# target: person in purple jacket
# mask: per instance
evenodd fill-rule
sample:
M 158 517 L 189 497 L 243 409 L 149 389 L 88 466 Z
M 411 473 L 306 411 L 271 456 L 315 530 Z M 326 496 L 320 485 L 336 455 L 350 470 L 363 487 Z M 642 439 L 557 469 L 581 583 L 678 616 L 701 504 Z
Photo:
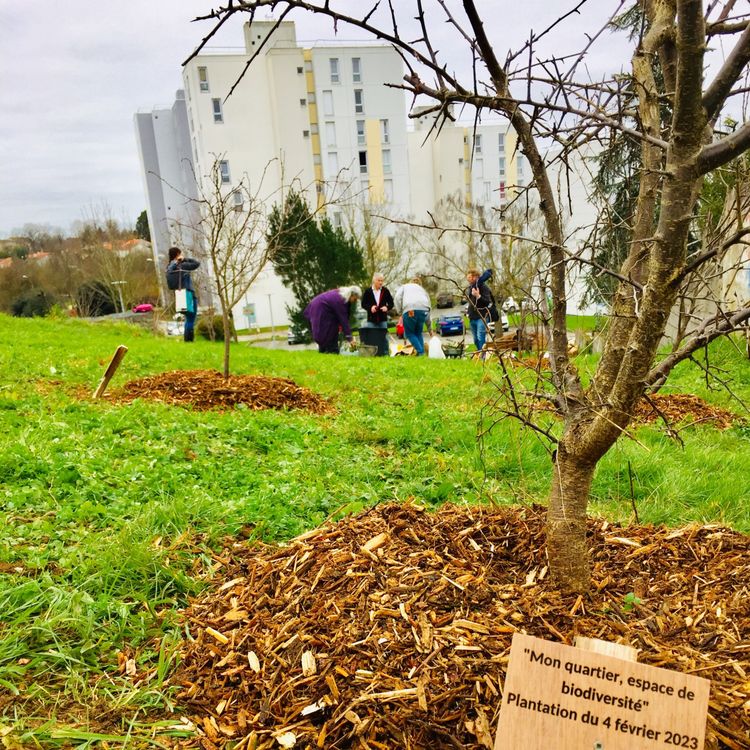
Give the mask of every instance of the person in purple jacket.
M 356 302 L 361 296 L 362 292 L 359 286 L 351 286 L 327 291 L 314 297 L 305 309 L 303 315 L 310 321 L 313 339 L 318 345 L 319 353 L 339 354 L 339 330 L 343 331 L 345 337 L 350 342 L 354 341 L 349 321 L 351 304 Z

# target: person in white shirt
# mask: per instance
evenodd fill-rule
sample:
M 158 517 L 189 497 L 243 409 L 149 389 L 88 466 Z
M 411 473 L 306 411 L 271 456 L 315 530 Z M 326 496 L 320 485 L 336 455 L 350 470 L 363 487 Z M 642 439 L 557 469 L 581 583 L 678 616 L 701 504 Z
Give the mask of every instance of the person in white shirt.
M 433 332 L 430 318 L 431 302 L 428 294 L 422 286 L 420 277 L 415 277 L 409 282 L 399 287 L 394 298 L 396 309 L 401 313 L 405 336 L 414 348 L 418 356 L 422 356 L 424 352 L 423 330 L 426 324 L 429 335 Z

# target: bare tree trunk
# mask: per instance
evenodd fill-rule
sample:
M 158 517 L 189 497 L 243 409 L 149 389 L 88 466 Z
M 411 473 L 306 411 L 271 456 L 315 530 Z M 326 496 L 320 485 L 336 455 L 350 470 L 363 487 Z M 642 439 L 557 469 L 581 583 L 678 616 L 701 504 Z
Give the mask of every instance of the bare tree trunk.
M 229 379 L 230 345 L 231 347 L 231 333 L 230 320 L 227 305 L 223 303 L 222 308 L 222 318 L 224 338 L 223 375 L 225 379 Z
M 582 450 L 570 454 L 565 448 L 565 438 L 563 438 L 554 458 L 552 483 L 547 518 L 547 547 L 550 568 L 559 586 L 565 591 L 578 592 L 586 591 L 590 584 L 590 568 L 586 535 L 587 502 L 596 464 L 591 462 Z

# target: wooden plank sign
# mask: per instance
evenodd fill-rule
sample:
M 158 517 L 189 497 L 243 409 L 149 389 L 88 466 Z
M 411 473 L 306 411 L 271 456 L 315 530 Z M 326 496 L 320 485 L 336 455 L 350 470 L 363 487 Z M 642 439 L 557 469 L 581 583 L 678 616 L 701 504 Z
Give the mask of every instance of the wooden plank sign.
M 121 345 L 117 347 L 117 348 L 102 378 L 93 394 L 93 398 L 96 399 L 101 398 L 109 383 L 116 372 L 121 362 L 128 350 L 127 346 Z
M 494 750 L 642 750 L 665 750 L 669 748 L 703 750 L 710 683 L 705 679 L 593 652 L 516 633 L 513 638 Z

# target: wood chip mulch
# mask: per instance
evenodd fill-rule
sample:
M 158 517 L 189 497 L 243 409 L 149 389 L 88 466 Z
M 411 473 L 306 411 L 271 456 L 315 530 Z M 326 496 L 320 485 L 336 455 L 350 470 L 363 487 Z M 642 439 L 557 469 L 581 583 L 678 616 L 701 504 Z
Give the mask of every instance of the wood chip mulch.
M 137 398 L 151 399 L 179 406 L 191 407 L 197 410 L 230 409 L 240 406 L 253 410 L 272 409 L 298 409 L 320 414 L 330 413 L 333 409 L 331 403 L 321 396 L 285 378 L 244 375 L 232 375 L 226 380 L 220 372 L 211 370 L 194 370 L 190 371 L 172 371 L 128 382 L 120 391 L 112 393 L 110 400 L 118 402 L 129 402 Z
M 622 527 L 590 520 L 594 591 L 586 597 L 561 596 L 549 581 L 544 553 L 543 508 L 497 509 L 445 507 L 433 513 L 412 504 L 390 504 L 321 527 L 281 546 L 235 542 L 217 558 L 218 571 L 207 592 L 184 613 L 191 637 L 172 683 L 178 686 L 177 703 L 197 727 L 196 735 L 182 744 L 212 750 L 229 746 L 258 750 L 283 747 L 343 749 L 430 748 L 492 748 L 512 634 L 518 629 L 545 639 L 569 643 L 577 635 L 623 642 L 640 649 L 639 661 L 705 677 L 712 681 L 706 748 L 710 750 L 747 750 L 750 746 L 750 537 L 716 526 L 670 529 L 645 526 Z
M 733 426 L 744 422 L 743 418 L 734 413 L 723 408 L 708 403 L 698 396 L 690 394 L 652 394 L 648 399 L 644 398 L 637 405 L 633 415 L 633 424 L 650 424 L 659 421 L 663 424 L 665 418 L 671 427 L 681 423 L 682 427 L 703 424 L 709 424 L 719 429 L 727 429 Z M 547 411 L 555 413 L 555 407 L 548 402 L 539 401 L 533 404 L 534 411 Z
M 644 399 L 639 402 L 634 415 L 636 421 L 643 423 L 649 423 L 666 418 L 670 424 L 686 421 L 692 424 L 708 423 L 720 429 L 728 429 L 741 420 L 738 416 L 725 409 L 709 404 L 699 397 L 691 394 L 653 394 L 648 400 Z

